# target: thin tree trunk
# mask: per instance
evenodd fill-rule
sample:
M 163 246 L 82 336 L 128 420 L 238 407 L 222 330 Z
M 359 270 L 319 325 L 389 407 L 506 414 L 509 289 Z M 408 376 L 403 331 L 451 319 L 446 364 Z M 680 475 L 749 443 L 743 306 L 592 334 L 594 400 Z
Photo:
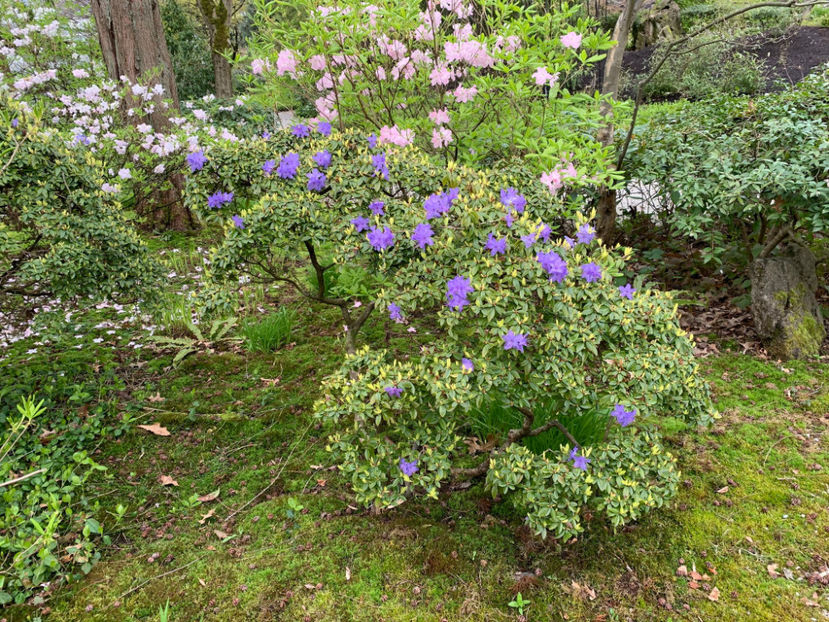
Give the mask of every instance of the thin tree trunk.
M 170 99 L 175 110 L 179 107 L 179 99 L 169 51 L 166 42 L 157 0 L 91 0 L 91 7 L 105 64 L 110 78 L 117 81 L 123 76 L 134 82 L 145 83 L 153 79 L 164 87 L 164 95 L 156 97 L 156 105 L 149 117 L 149 122 L 156 131 L 165 132 L 170 128 L 168 112 L 161 103 L 163 98 Z M 152 214 L 154 223 L 170 229 L 187 230 L 194 228 L 196 220 L 180 199 L 184 183 L 181 174 L 173 174 L 168 188 L 150 192 L 142 196 L 138 208 L 139 212 Z M 141 118 L 134 116 L 128 118 L 130 122 L 139 123 Z
M 601 111 L 606 120 L 605 126 L 599 131 L 598 138 L 603 146 L 607 147 L 613 144 L 615 128 L 613 117 L 612 101 L 617 97 L 623 59 L 629 33 L 642 0 L 627 0 L 624 8 L 616 23 L 613 34 L 613 38 L 617 43 L 609 52 L 605 63 L 603 76 L 602 93 L 607 99 L 601 103 Z M 616 190 L 606 187 L 601 187 L 597 208 L 597 235 L 607 244 L 611 244 L 614 235 L 617 211 L 617 197 Z M 611 165 L 611 171 L 616 166 Z
M 233 0 L 199 0 L 198 5 L 208 29 L 214 73 L 214 91 L 217 98 L 229 98 L 233 96 L 233 91 L 231 66 L 226 57 L 227 53 L 231 50 L 230 37 L 231 20 L 233 15 Z

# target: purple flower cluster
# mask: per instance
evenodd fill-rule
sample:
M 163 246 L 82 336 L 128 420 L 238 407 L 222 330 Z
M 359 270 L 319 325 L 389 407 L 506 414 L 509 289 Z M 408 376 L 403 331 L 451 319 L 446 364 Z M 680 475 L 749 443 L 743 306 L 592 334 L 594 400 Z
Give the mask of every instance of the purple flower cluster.
M 276 160 L 270 159 L 265 162 L 262 166 L 262 170 L 266 175 L 270 175 L 276 167 Z
M 381 176 L 387 180 L 389 177 L 389 172 L 386 161 L 386 156 L 385 152 L 380 152 L 372 156 L 372 164 L 375 170 L 375 173 Z
M 383 389 L 390 397 L 398 398 L 402 395 L 403 389 L 399 387 L 395 386 L 388 386 Z
M 587 466 L 591 461 L 590 459 L 582 455 L 578 455 L 579 447 L 575 446 L 570 452 L 568 456 L 568 460 L 572 461 L 574 467 L 585 471 L 587 470 Z
M 584 244 L 588 244 L 595 239 L 595 232 L 593 228 L 588 224 L 584 224 L 579 227 L 576 235 L 578 242 Z
M 389 318 L 396 322 L 402 322 L 403 320 L 402 312 L 400 308 L 397 304 L 393 303 L 389 303 L 387 308 L 389 313 Z
M 307 125 L 303 124 L 297 124 L 291 127 L 291 133 L 295 136 L 304 138 L 310 136 L 310 129 Z
M 529 248 L 533 246 L 537 239 L 537 233 L 531 233 L 520 237 L 521 241 L 525 244 L 525 248 Z
M 433 236 L 434 232 L 429 224 L 425 223 L 420 223 L 415 228 L 410 238 L 419 245 L 418 246 L 422 251 L 426 246 L 434 244 Z
M 633 299 L 633 295 L 636 290 L 629 283 L 625 285 L 618 288 L 621 297 L 631 300 Z
M 362 216 L 358 216 L 358 217 L 351 219 L 350 223 L 353 225 L 358 233 L 368 229 L 370 225 L 369 220 Z
M 623 428 L 633 423 L 637 413 L 636 409 L 626 410 L 624 406 L 620 404 L 616 404 L 611 414 Z
M 447 192 L 435 193 L 429 196 L 424 202 L 424 208 L 426 212 L 426 219 L 431 219 L 447 213 L 451 207 L 453 202 L 459 196 L 459 188 L 450 188 Z
M 300 156 L 296 153 L 289 153 L 281 159 L 277 168 L 277 174 L 284 179 L 292 179 L 296 176 L 300 163 Z
M 377 138 L 374 134 L 367 136 L 367 140 L 369 144 L 369 147 L 372 149 L 376 148 L 377 144 Z
M 602 277 L 602 272 L 600 267 L 594 262 L 590 262 L 581 266 L 581 273 L 582 277 L 586 282 L 591 283 L 600 280 Z
M 378 200 L 369 203 L 369 209 L 374 215 L 381 216 L 384 214 L 384 210 L 385 202 Z
M 330 123 L 326 121 L 320 121 L 317 125 L 317 131 L 322 135 L 326 137 L 330 136 L 332 131 L 332 127 Z
M 194 173 L 202 169 L 204 165 L 207 161 L 207 159 L 202 151 L 197 151 L 191 153 L 186 156 L 186 161 L 190 168 L 192 173 Z
M 507 238 L 496 238 L 493 233 L 489 233 L 485 249 L 490 251 L 490 255 L 494 257 L 499 254 L 503 254 L 506 252 L 507 244 Z
M 472 361 L 470 359 L 466 358 L 462 358 L 461 363 L 464 370 L 464 371 L 468 373 L 474 371 L 474 365 Z
M 235 227 L 240 228 L 238 229 L 243 229 L 245 228 L 244 221 L 241 216 L 237 215 L 233 215 L 231 219 Z
M 446 300 L 449 307 L 457 311 L 461 311 L 463 307 L 469 304 L 467 296 L 474 291 L 470 279 L 458 275 L 447 282 L 447 291 Z
M 373 227 L 367 235 L 367 238 L 372 247 L 379 252 L 391 247 L 394 242 L 394 234 L 387 226 L 382 229 L 378 227 Z
M 562 283 L 568 274 L 568 268 L 565 260 L 561 258 L 559 254 L 553 251 L 541 252 L 537 254 L 536 258 L 543 268 L 550 275 L 550 282 Z
M 13 118 L 11 122 L 11 127 L 13 128 L 17 128 L 19 124 L 19 120 L 17 118 Z
M 401 457 L 399 463 L 399 467 L 401 471 L 405 476 L 410 477 L 415 474 L 419 470 L 417 465 L 417 461 L 413 461 L 409 462 Z
M 326 182 L 326 177 L 324 173 L 315 168 L 307 174 L 308 181 L 307 184 L 307 189 L 311 191 L 321 192 L 325 188 Z
M 509 187 L 500 191 L 500 202 L 506 207 L 514 209 L 519 214 L 523 213 L 527 202 L 524 196 L 518 193 L 518 192 L 515 188 Z
M 209 208 L 219 208 L 223 205 L 232 201 L 234 196 L 233 192 L 218 192 L 208 197 L 207 203 Z
M 527 347 L 528 340 L 527 335 L 522 333 L 516 333 L 510 329 L 506 334 L 502 336 L 504 343 L 503 350 L 509 350 L 514 349 L 523 352 L 526 345 Z
M 316 165 L 322 168 L 326 168 L 330 165 L 332 161 L 332 157 L 331 153 L 327 149 L 317 153 L 313 156 L 313 160 Z

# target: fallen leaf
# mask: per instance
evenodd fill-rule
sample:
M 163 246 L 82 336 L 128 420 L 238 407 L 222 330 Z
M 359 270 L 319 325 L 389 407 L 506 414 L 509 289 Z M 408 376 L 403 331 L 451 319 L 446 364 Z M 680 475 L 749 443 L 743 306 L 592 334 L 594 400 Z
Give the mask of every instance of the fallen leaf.
M 198 522 L 200 523 L 198 524 L 204 524 L 207 520 L 213 516 L 215 511 L 214 509 L 210 509 Z
M 206 587 L 206 583 L 203 579 L 199 578 L 198 581 L 202 586 Z
M 784 577 L 788 580 L 794 580 L 794 573 L 788 568 L 784 568 L 782 572 L 783 572 Z
M 217 489 L 212 492 L 202 496 L 198 497 L 198 500 L 203 503 L 212 501 L 218 498 L 220 493 L 220 489 Z
M 817 591 L 811 595 L 811 598 L 803 597 L 801 599 L 801 603 L 807 606 L 814 607 L 818 607 L 819 605 L 818 601 L 818 596 Z
M 686 566 L 685 565 L 681 565 L 677 568 L 676 573 L 676 575 L 680 577 L 687 577 L 688 575 L 688 571 Z
M 148 397 L 148 401 L 152 403 L 156 403 L 163 402 L 167 399 L 161 396 L 160 397 L 160 393 L 156 392 L 156 394 Z
M 718 589 L 719 588 L 714 587 L 708 595 L 708 599 L 713 602 L 719 601 L 719 597 L 720 593 Z
M 227 533 L 220 530 L 214 530 L 214 534 L 220 539 L 224 539 L 228 537 Z
M 770 577 L 773 578 L 777 578 L 781 575 L 777 572 L 778 564 L 774 563 L 775 564 L 771 564 L 767 565 L 767 571 Z
M 581 585 L 574 581 L 571 582 L 570 591 L 571 595 L 581 600 L 595 600 L 596 596 L 595 591 L 586 585 Z
M 155 435 L 162 436 L 170 436 L 170 432 L 164 427 L 159 423 L 157 422 L 152 424 L 146 425 L 138 425 L 137 427 L 144 430 L 148 431 Z
M 694 569 L 690 572 L 690 577 L 695 581 L 699 581 L 703 580 L 703 575 L 702 575 Z
M 699 588 L 699 584 L 697 581 L 693 580 L 690 580 L 688 586 L 691 589 L 697 589 Z
M 327 480 L 325 479 L 317 479 L 317 485 L 322 488 L 326 486 Z
M 162 486 L 179 486 L 178 482 L 170 476 L 166 475 L 159 475 L 159 481 Z
M 724 494 L 728 492 L 729 488 L 729 486 L 725 486 L 715 491 L 719 494 Z
M 351 577 L 351 572 L 350 567 L 346 567 L 345 572 L 345 579 L 346 581 L 350 581 Z

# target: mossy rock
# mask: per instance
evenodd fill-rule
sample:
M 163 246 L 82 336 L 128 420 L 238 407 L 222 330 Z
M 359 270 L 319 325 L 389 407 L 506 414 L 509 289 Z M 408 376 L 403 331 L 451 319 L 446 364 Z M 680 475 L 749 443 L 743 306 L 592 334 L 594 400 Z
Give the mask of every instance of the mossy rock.
M 752 296 L 752 308 L 757 332 L 766 345 L 770 355 L 781 360 L 811 358 L 817 356 L 826 333 L 820 309 L 814 294 L 817 287 L 814 255 L 806 248 L 799 246 L 788 246 L 777 256 L 755 260 L 751 270 Z

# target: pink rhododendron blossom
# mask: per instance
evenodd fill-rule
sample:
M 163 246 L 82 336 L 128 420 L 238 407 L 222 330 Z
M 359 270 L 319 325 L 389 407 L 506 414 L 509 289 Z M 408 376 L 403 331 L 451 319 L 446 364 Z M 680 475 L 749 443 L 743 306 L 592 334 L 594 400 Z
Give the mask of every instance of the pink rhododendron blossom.
M 427 64 L 431 64 L 431 57 L 428 51 L 418 50 L 414 50 L 411 55 L 411 59 L 416 65 Z
M 473 86 L 469 87 L 458 86 L 453 92 L 455 99 L 460 103 L 465 103 L 473 100 L 478 92 L 477 87 Z
M 582 41 L 582 35 L 574 31 L 572 31 L 559 38 L 563 46 L 574 50 L 578 49 L 581 45 Z
M 554 76 L 548 72 L 547 67 L 540 67 L 534 72 L 532 77 L 534 78 L 536 85 L 541 86 L 546 84 L 552 80 Z
M 396 40 L 390 40 L 384 36 L 378 39 L 378 46 L 381 52 L 394 60 L 399 60 L 407 55 L 407 50 L 405 45 L 402 41 Z
M 375 72 L 377 79 L 382 81 L 386 80 L 386 72 L 383 66 L 378 66 Z
M 297 61 L 296 57 L 293 51 L 285 49 L 281 51 L 278 56 L 276 64 L 277 70 L 277 75 L 280 76 L 287 74 L 293 75 L 296 73 Z
M 254 75 L 262 75 L 266 67 L 266 63 L 264 59 L 256 58 L 251 63 L 251 70 Z
M 324 91 L 330 89 L 334 87 L 334 83 L 331 74 L 327 71 L 321 78 L 317 80 L 316 85 L 315 85 L 318 91 Z
M 382 144 L 392 144 L 400 146 L 406 146 L 412 144 L 414 137 L 414 132 L 410 129 L 401 130 L 395 125 L 393 126 L 383 126 L 380 131 L 379 136 L 379 142 Z
M 546 173 L 542 174 L 540 180 L 542 184 L 546 185 L 551 193 L 554 194 L 563 186 L 562 178 L 560 172 L 555 169 Z
M 420 13 L 421 23 L 414 31 L 414 39 L 420 41 L 432 41 L 434 38 L 434 34 L 440 26 L 442 19 L 442 15 L 439 11 L 429 10 Z
M 438 149 L 446 146 L 454 140 L 451 131 L 447 128 L 441 127 L 439 128 L 434 128 L 432 132 L 432 137 L 431 141 L 432 145 L 435 149 Z
M 429 118 L 433 123 L 437 125 L 448 124 L 450 121 L 450 117 L 447 109 L 446 108 L 433 110 L 429 113 Z
M 495 61 L 487 52 L 485 44 L 475 40 L 452 42 L 446 42 L 444 46 L 445 53 L 447 62 L 464 62 L 472 66 L 482 68 L 490 67 L 494 65 Z
M 405 57 L 398 61 L 391 71 L 391 76 L 393 80 L 398 80 L 401 76 L 406 80 L 410 80 L 416 74 L 416 66 L 412 59 L 408 57 Z
M 454 72 L 448 68 L 445 64 L 441 63 L 441 64 L 436 65 L 430 73 L 430 81 L 432 86 L 444 85 L 448 85 L 450 81 L 454 78 Z
M 326 67 L 326 60 L 323 54 L 318 54 L 313 56 L 309 60 L 309 64 L 312 69 L 318 71 L 324 70 Z

